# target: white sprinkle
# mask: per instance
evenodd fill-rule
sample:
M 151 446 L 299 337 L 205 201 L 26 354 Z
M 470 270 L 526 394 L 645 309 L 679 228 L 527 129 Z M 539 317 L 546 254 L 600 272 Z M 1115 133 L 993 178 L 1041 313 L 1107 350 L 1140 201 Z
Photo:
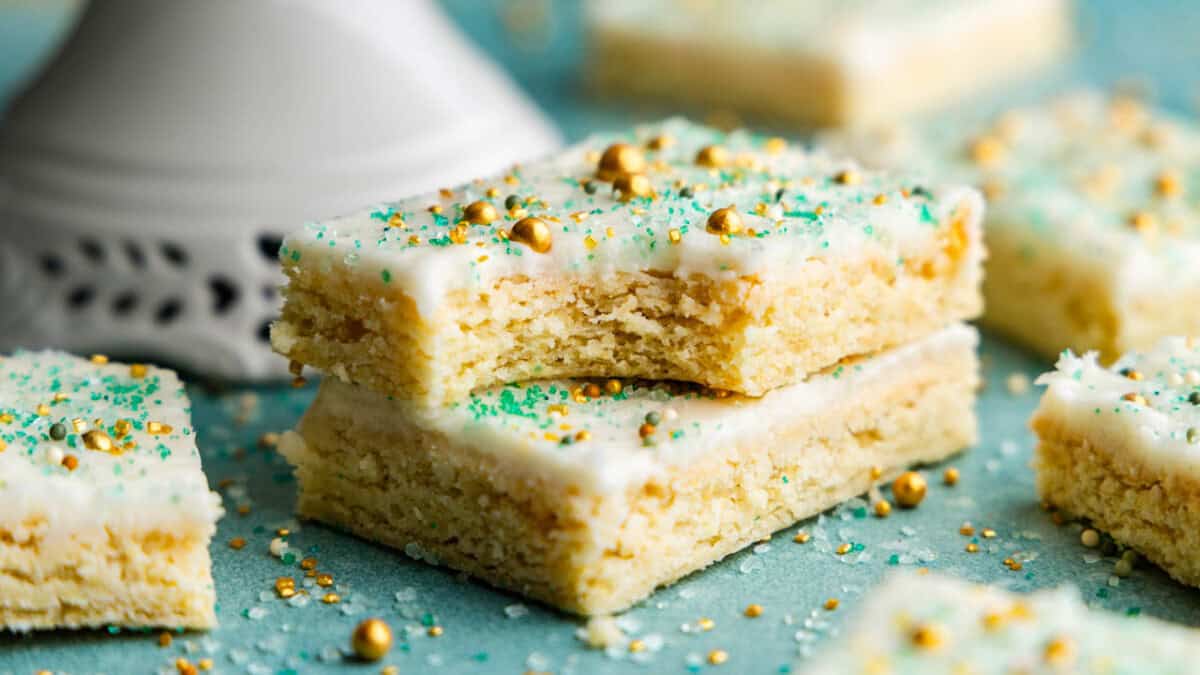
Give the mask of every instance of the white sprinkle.
M 327 645 L 319 651 L 318 658 L 324 662 L 335 662 L 341 660 L 343 655 L 341 649 L 335 645 Z
M 738 568 L 740 573 L 745 574 L 750 574 L 763 568 L 764 564 L 761 559 L 753 556 L 749 556 L 742 560 Z
M 1194 369 L 1190 369 L 1186 374 L 1185 379 L 1188 384 L 1193 386 L 1200 385 L 1200 372 Z
M 302 608 L 308 605 L 310 601 L 309 594 L 297 594 L 289 598 L 287 602 L 291 606 L 297 608 Z
M 277 537 L 272 539 L 269 545 L 270 554 L 276 557 L 281 557 L 288 551 L 288 544 L 281 538 Z
M 590 647 L 595 649 L 616 646 L 623 646 L 626 641 L 625 634 L 612 616 L 597 616 L 590 619 L 585 626 L 576 635 Z
M 404 603 L 407 602 L 412 602 L 417 600 L 417 590 L 412 587 L 405 587 L 398 591 L 394 595 L 396 602 Z
M 253 607 L 248 610 L 247 617 L 252 620 L 261 620 L 268 614 L 268 610 L 261 607 Z
M 528 654 L 525 664 L 528 669 L 538 671 L 545 671 L 551 669 L 551 661 L 549 657 L 539 652 L 535 651 Z
M 1177 387 L 1183 384 L 1184 380 L 1182 376 L 1174 372 L 1168 373 L 1167 381 L 1170 386 Z
M 528 615 L 530 612 L 527 606 L 518 603 L 509 605 L 504 608 L 504 612 L 507 617 L 511 619 L 519 619 Z
M 229 660 L 236 665 L 243 665 L 249 660 L 250 656 L 246 650 L 239 648 L 232 648 L 229 653 Z
M 61 465 L 64 455 L 64 453 L 62 449 L 56 446 L 49 446 L 45 452 L 45 458 L 47 463 L 51 465 Z
M 672 421 L 678 418 L 678 412 L 673 408 L 669 407 L 663 410 L 662 415 L 663 419 L 668 421 Z
M 762 543 L 755 546 L 752 550 L 753 553 L 759 555 L 767 553 L 771 550 L 771 545 L 767 543 Z
M 1029 377 L 1025 373 L 1015 372 L 1009 375 L 1006 380 L 1006 386 L 1009 393 L 1015 396 L 1023 395 L 1029 391 L 1030 385 Z

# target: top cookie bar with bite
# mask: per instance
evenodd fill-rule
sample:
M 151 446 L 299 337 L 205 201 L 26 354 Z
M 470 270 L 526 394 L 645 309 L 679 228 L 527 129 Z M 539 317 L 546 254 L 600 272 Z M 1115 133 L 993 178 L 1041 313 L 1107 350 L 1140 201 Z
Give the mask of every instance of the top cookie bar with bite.
M 620 133 L 595 136 L 548 159 L 461 186 L 374 207 L 351 216 L 304 226 L 286 239 L 280 255 L 288 280 L 282 317 L 272 328 L 274 349 L 293 360 L 391 395 L 436 405 L 461 398 L 471 390 L 504 382 L 561 377 L 636 377 L 689 381 L 757 396 L 851 355 L 870 353 L 926 334 L 980 312 L 982 198 L 970 187 L 931 184 L 920 176 L 864 170 L 853 163 L 743 131 L 728 133 L 674 119 Z

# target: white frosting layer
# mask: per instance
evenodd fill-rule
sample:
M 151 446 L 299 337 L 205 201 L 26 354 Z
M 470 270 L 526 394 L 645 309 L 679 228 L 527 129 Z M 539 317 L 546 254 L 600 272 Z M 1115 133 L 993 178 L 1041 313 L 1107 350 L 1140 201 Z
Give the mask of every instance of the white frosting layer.
M 483 289 L 496 279 L 514 276 L 574 275 L 600 277 L 616 271 L 653 271 L 683 277 L 697 274 L 724 280 L 754 274 L 765 282 L 791 276 L 810 259 L 871 256 L 897 261 L 938 254 L 954 216 L 961 213 L 969 243 L 959 282 L 973 286 L 983 250 L 978 244 L 983 205 L 976 190 L 959 186 L 932 186 L 919 176 L 860 171 L 852 162 L 796 149 L 782 149 L 747 131 L 728 134 L 677 119 L 623 133 L 594 137 L 552 158 L 515 169 L 510 175 L 480 180 L 458 188 L 381 205 L 349 217 L 308 225 L 287 238 L 280 255 L 284 265 L 343 272 L 369 284 L 386 284 L 414 298 L 423 317 L 435 313 L 445 293 L 458 289 Z M 595 175 L 599 153 L 617 140 L 639 145 L 664 134 L 675 141 L 668 149 L 646 152 L 648 178 L 656 195 L 621 203 L 607 182 L 592 182 L 598 189 L 591 195 L 583 187 Z M 504 237 L 522 215 L 538 216 L 550 225 L 553 247 L 544 254 Z M 493 223 L 466 226 L 463 244 L 450 238 L 467 205 L 478 200 L 489 201 L 503 217 Z M 726 240 L 705 230 L 712 211 L 735 204 L 747 229 Z M 718 143 L 729 151 L 730 163 L 719 169 L 698 166 L 694 159 L 701 148 Z M 521 201 L 520 212 L 505 211 L 510 194 Z M 849 168 L 856 178 L 847 184 L 834 178 Z M 403 227 L 389 227 L 388 220 L 404 222 Z
M 1094 353 L 1080 357 L 1067 352 L 1059 360 L 1054 371 L 1042 375 L 1036 382 L 1048 386 L 1036 414 L 1059 422 L 1070 432 L 1084 434 L 1092 443 L 1133 461 L 1166 470 L 1184 470 L 1200 475 L 1200 342 L 1188 338 L 1171 337 L 1162 339 L 1150 352 L 1126 354 L 1109 368 L 1100 366 Z
M 24 542 L 35 530 L 45 547 L 83 543 L 94 538 L 104 539 L 106 530 L 120 534 L 157 529 L 197 528 L 211 535 L 222 512 L 219 497 L 208 489 L 190 420 L 189 403 L 184 388 L 172 371 L 149 367 L 141 377 L 135 377 L 130 365 L 112 364 L 100 365 L 60 352 L 22 352 L 0 359 L 0 438 L 5 446 L 0 456 L 0 529 L 10 531 L 17 542 Z M 100 430 L 116 443 L 115 452 L 89 449 L 77 427 L 87 431 Z M 59 441 L 51 437 L 53 425 L 60 424 L 66 435 Z M 79 462 L 73 471 L 63 464 L 69 454 Z M 129 422 L 129 431 L 122 435 L 120 421 Z
M 869 73 L 891 67 L 908 52 L 992 25 L 1027 16 L 1048 5 L 1061 5 L 1065 0 L 828 0 L 758 0 L 681 2 L 677 0 L 594 0 L 588 3 L 588 18 L 595 30 L 645 36 L 648 42 L 684 42 L 710 44 L 713 49 L 731 52 L 731 59 L 744 52 L 777 52 L 819 57 L 853 72 Z
M 830 134 L 823 143 L 835 152 L 848 153 L 871 165 L 921 170 L 983 187 L 988 196 L 988 236 L 1004 236 L 1023 248 L 1031 260 L 1064 258 L 1077 268 L 1094 270 L 1111 284 L 1109 292 L 1119 308 L 1130 307 L 1140 297 L 1161 294 L 1164 288 L 1196 288 L 1200 282 L 1200 184 L 1200 126 L 1148 108 L 1136 102 L 1087 91 L 1068 94 L 1039 106 L 1010 109 L 1000 114 L 942 120 L 924 127 L 898 128 L 870 134 Z M 1175 191 L 1164 191 L 1159 183 L 1164 176 L 1174 176 Z M 1132 226 L 1135 214 L 1149 215 L 1149 224 L 1140 228 Z M 990 143 L 994 152 L 979 154 L 980 142 Z
M 871 592 L 848 634 L 811 658 L 801 672 L 807 675 L 878 673 L 901 675 L 1048 673 L 1136 673 L 1148 675 L 1182 674 L 1193 671 L 1200 656 L 1200 645 L 1192 630 L 1143 616 L 1130 617 L 1085 608 L 1076 589 L 1068 587 L 1022 595 L 935 575 L 905 574 L 895 575 Z
M 501 457 L 533 475 L 598 492 L 614 492 L 690 463 L 714 450 L 740 446 L 748 442 L 769 447 L 776 434 L 783 434 L 802 417 L 819 415 L 841 401 L 852 400 L 864 386 L 905 375 L 934 355 L 957 350 L 973 350 L 978 341 L 976 330 L 966 325 L 955 325 L 927 337 L 867 359 L 844 364 L 808 378 L 805 382 L 774 390 L 759 399 L 731 396 L 722 398 L 688 385 L 671 392 L 665 385 L 628 383 L 618 395 L 597 391 L 592 399 L 577 392 L 585 383 L 578 381 L 550 381 L 498 387 L 474 394 L 467 401 L 440 409 L 417 408 L 330 377 L 324 380 L 314 408 L 353 420 L 355 429 L 364 434 L 392 428 L 399 420 L 445 434 L 454 445 L 466 445 Z M 643 440 L 638 428 L 648 421 L 654 422 L 655 431 Z M 304 442 L 297 434 L 288 434 L 282 442 L 286 445 Z M 590 438 L 574 440 L 579 431 L 586 431 Z

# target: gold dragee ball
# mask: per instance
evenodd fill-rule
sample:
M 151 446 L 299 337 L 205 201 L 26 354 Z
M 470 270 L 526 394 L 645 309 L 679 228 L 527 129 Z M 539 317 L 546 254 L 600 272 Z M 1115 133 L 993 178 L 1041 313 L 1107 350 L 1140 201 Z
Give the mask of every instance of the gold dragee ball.
M 635 198 L 652 196 L 653 191 L 649 179 L 643 174 L 627 174 L 619 176 L 613 181 L 613 188 L 618 194 L 620 201 L 627 202 Z
M 743 226 L 742 219 L 733 205 L 715 210 L 709 217 L 706 224 L 706 231 L 712 234 L 725 235 L 735 234 L 741 231 Z
M 471 203 L 464 208 L 464 217 L 469 223 L 476 224 L 487 225 L 494 221 L 500 216 L 495 206 L 488 202 L 480 200 Z
M 892 484 L 892 490 L 895 500 L 901 507 L 908 508 L 916 507 L 925 497 L 927 490 L 927 484 L 925 479 L 919 472 L 909 471 L 900 475 Z
M 550 251 L 552 244 L 552 238 L 550 229 L 546 222 L 539 218 L 530 216 L 517 221 L 513 226 L 509 234 L 509 239 L 527 245 L 536 252 L 543 253 Z
M 666 134 L 662 134 L 649 139 L 646 144 L 647 148 L 652 151 L 658 151 L 672 147 L 675 143 L 674 137 Z
M 596 175 L 599 180 L 611 181 L 622 175 L 646 172 L 645 158 L 640 148 L 626 143 L 614 143 L 605 149 L 599 160 Z
M 359 623 L 352 634 L 351 645 L 354 652 L 361 659 L 367 661 L 377 661 L 383 658 L 391 649 L 393 642 L 393 637 L 391 629 L 383 620 L 376 618 L 368 618 Z
M 727 165 L 730 161 L 729 153 L 723 146 L 717 145 L 711 145 L 703 147 L 699 150 L 695 158 L 695 163 L 700 166 L 712 168 L 719 168 Z

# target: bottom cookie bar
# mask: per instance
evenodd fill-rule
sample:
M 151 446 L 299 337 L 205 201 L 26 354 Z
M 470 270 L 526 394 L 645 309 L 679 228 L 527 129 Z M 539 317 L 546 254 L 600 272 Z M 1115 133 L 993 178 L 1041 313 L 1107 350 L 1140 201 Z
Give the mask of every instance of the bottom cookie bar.
M 907 573 L 894 576 L 869 594 L 848 634 L 812 657 L 803 675 L 858 675 L 865 673 L 904 675 L 1051 673 L 1101 673 L 1178 674 L 1193 672 L 1200 650 L 1192 630 L 1146 617 L 1131 617 L 1085 608 L 1076 589 L 1068 587 L 1022 595 L 939 576 Z
M 542 382 L 493 388 L 448 408 L 428 411 L 328 377 L 296 432 L 286 434 L 279 447 L 295 467 L 300 486 L 299 513 L 469 573 L 496 585 L 584 615 L 620 611 L 666 585 L 782 528 L 867 490 L 873 482 L 915 463 L 938 461 L 972 443 L 977 430 L 972 406 L 977 383 L 976 332 L 958 324 L 926 338 L 870 358 L 847 361 L 804 382 L 752 399 L 676 384 L 629 382 Z
M 1200 515 L 1194 505 L 1200 504 L 1200 344 L 1184 338 L 1165 338 L 1151 352 L 1126 354 L 1109 368 L 1100 366 L 1094 353 L 1080 358 L 1069 353 L 1060 358 L 1056 369 L 1037 380 L 1048 387 L 1030 423 L 1038 437 L 1034 461 L 1041 499 L 1070 513 L 1088 519 L 1120 543 L 1132 547 L 1183 583 L 1200 587 Z
M 0 357 L 0 553 L 0 629 L 16 630 L 117 626 L 207 628 L 216 624 L 208 545 L 222 510 L 219 497 L 208 490 L 190 421 L 186 393 L 173 372 L 143 366 L 110 364 L 98 356 L 89 361 L 53 351 Z

